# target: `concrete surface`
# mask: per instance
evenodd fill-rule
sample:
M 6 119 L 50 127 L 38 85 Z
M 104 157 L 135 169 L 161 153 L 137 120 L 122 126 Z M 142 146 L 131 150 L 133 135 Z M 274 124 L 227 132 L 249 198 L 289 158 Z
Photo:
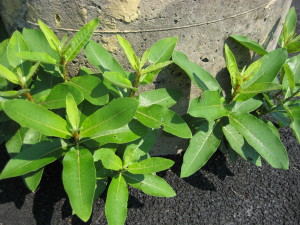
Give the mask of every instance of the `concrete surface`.
M 139 56 L 149 47 L 159 39 L 174 36 L 180 37 L 177 50 L 185 52 L 191 60 L 201 65 L 217 78 L 224 87 L 228 87 L 228 75 L 225 69 L 225 63 L 223 55 L 223 47 L 225 42 L 234 47 L 228 40 L 229 35 L 234 34 L 244 35 L 265 45 L 269 50 L 275 47 L 280 32 L 281 26 L 292 0 L 246 0 L 228 1 L 216 0 L 212 1 L 200 0 L 106 0 L 79 0 L 73 1 L 51 0 L 0 0 L 0 13 L 8 31 L 25 27 L 35 27 L 38 19 L 42 20 L 51 27 L 61 36 L 65 33 L 72 34 L 87 22 L 96 17 L 100 18 L 101 24 L 93 38 L 103 44 L 108 50 L 112 52 L 121 63 L 128 65 L 127 61 L 116 40 L 116 34 L 121 34 L 130 41 Z M 143 90 L 163 87 L 179 89 L 183 91 L 184 95 L 174 110 L 181 114 L 185 113 L 188 106 L 189 98 L 197 96 L 199 92 L 190 82 L 185 74 L 173 65 L 159 74 L 153 85 L 146 86 Z M 186 142 L 173 137 L 162 137 L 158 141 L 154 151 L 159 154 L 166 154 L 175 153 L 186 147 Z M 71 75 L 75 75 L 79 66 L 86 63 L 83 54 L 69 66 Z M 243 58 L 237 59 L 240 66 L 249 62 L 250 58 L 249 54 L 243 54 Z M 239 47 L 233 49 L 236 53 L 246 50 Z

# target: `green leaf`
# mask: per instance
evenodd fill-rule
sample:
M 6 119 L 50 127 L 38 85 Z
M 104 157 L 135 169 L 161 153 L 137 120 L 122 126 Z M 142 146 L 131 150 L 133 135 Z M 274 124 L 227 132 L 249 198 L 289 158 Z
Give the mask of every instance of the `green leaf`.
M 222 117 L 227 115 L 230 112 L 226 109 L 226 105 L 225 98 L 220 95 L 218 91 L 204 91 L 200 97 L 198 98 L 193 99 L 190 103 L 189 110 L 188 108 L 188 113 L 194 117 L 199 117 L 204 118 L 208 120 L 214 120 Z
M 231 112 L 245 112 L 245 113 L 254 111 L 255 110 L 260 107 L 263 103 L 261 99 L 256 97 L 252 98 L 251 98 L 245 101 L 239 102 L 234 102 L 232 103 L 232 107 Z
M 253 51 L 261 56 L 263 56 L 268 53 L 264 48 L 263 46 L 262 46 L 258 43 L 249 39 L 247 38 L 249 37 L 238 35 L 230 35 L 230 37 L 231 37 L 241 44 L 248 48 L 249 49 Z
M 9 81 L 15 84 L 19 84 L 20 82 L 17 75 L 11 71 L 7 68 L 0 64 L 0 76 L 4 77 L 5 78 Z
M 260 67 L 262 63 L 262 59 L 264 58 L 261 58 L 257 60 L 248 66 L 248 68 L 244 71 L 242 75 L 243 81 L 243 82 L 247 81 L 253 77 L 254 75 L 255 74 L 256 74 Z
M 97 136 L 97 134 L 103 131 L 108 130 L 119 128 L 131 121 L 133 117 L 138 106 L 138 101 L 134 99 L 130 98 L 119 98 L 121 99 L 116 99 L 112 101 L 102 108 L 98 110 L 86 119 L 82 124 L 81 137 L 90 137 Z
M 150 73 L 154 72 L 159 71 L 165 67 L 173 63 L 173 61 L 168 61 L 164 62 L 151 65 L 146 68 L 141 70 L 141 75 Z M 141 81 L 143 80 L 142 78 Z
M 174 162 L 174 161 L 167 159 L 159 157 L 151 157 L 153 158 L 146 159 L 142 161 L 134 163 L 128 166 L 127 171 L 133 174 L 154 173 L 165 170 L 173 166 Z
M 284 66 L 284 78 L 285 76 L 288 81 L 290 90 L 293 92 L 293 91 L 295 87 L 295 82 L 294 78 L 295 78 L 294 74 L 291 68 L 288 63 L 285 63 Z
M 126 39 L 119 35 L 117 35 L 118 40 L 132 68 L 136 71 L 138 70 L 140 66 L 140 62 L 133 49 L 131 45 Z
M 123 76 L 122 74 L 118 72 L 114 72 L 106 71 L 103 75 L 105 79 L 106 79 L 113 84 L 119 87 L 125 88 L 132 89 L 136 91 L 138 91 L 138 89 L 133 87 L 131 81 Z
M 89 61 L 102 73 L 106 72 L 104 71 L 109 71 L 118 72 L 122 73 L 124 77 L 127 77 L 126 73 L 122 67 L 106 49 L 95 41 L 91 40 L 87 45 L 85 51 L 86 51 L 86 55 Z
M 143 54 L 141 59 L 140 62 L 140 68 L 138 69 L 142 69 L 143 65 L 144 66 L 148 59 L 150 51 L 150 49 L 147 49 Z
M 174 112 L 166 107 L 159 105 L 152 105 L 148 107 L 139 107 L 137 111 L 136 110 L 135 118 L 139 120 L 142 124 L 151 128 L 159 128 L 162 126 L 163 130 L 179 137 L 186 138 L 191 138 L 192 135 L 190 130 L 188 126 L 183 119 Z
M 72 94 L 68 93 L 66 97 L 66 112 L 68 120 L 72 126 L 73 129 L 76 130 L 79 128 L 80 121 L 80 117 L 79 112 L 77 106 L 77 104 Z
M 28 130 L 28 128 L 20 127 L 16 124 L 11 125 L 13 126 L 17 129 L 15 133 L 12 135 L 10 139 L 6 141 L 5 146 L 8 153 L 10 157 L 12 157 L 16 155 L 16 154 L 20 152 L 23 144 L 23 140 L 25 135 Z
M 162 39 L 158 41 L 149 49 L 149 53 L 148 58 L 149 62 L 156 64 L 164 62 L 170 59 L 171 57 L 178 40 L 178 38 L 176 37 L 172 37 L 168 38 Z
M 81 50 L 88 42 L 90 38 L 91 38 L 95 28 L 99 25 L 99 19 L 97 18 L 93 20 L 92 20 L 80 29 L 69 42 L 71 44 L 70 48 L 66 51 L 65 56 L 66 61 L 72 61 Z
M 24 28 L 22 33 L 24 39 L 29 46 L 30 50 L 33 52 L 40 52 L 48 54 L 50 56 L 58 62 L 60 61 L 60 57 L 58 53 L 52 48 L 51 47 L 42 31 L 35 29 L 30 29 Z
M 50 141 L 43 141 L 29 147 L 25 149 L 12 158 L 7 164 L 0 175 L 0 179 L 4 179 L 18 176 L 26 174 L 35 171 L 56 160 L 64 153 L 63 149 L 64 147 L 59 139 L 55 139 Z
M 156 175 L 150 174 L 145 174 L 141 175 L 131 174 L 127 172 L 123 174 L 126 181 L 128 183 L 133 187 L 141 190 L 146 194 L 153 196 L 160 197 L 172 197 L 177 196 L 175 192 L 172 188 L 165 180 L 160 177 Z
M 73 210 L 79 218 L 85 222 L 90 218 L 92 211 L 93 202 L 96 185 L 96 172 L 93 157 L 90 151 L 84 148 L 77 149 L 73 148 L 67 152 L 63 159 L 63 171 L 62 178 L 64 187 L 67 193 Z
M 14 55 L 17 55 L 15 56 L 21 59 L 35 62 L 39 62 L 47 64 L 50 64 L 59 65 L 59 62 L 46 53 L 40 52 L 36 52 L 22 51 L 24 52 L 20 52 Z
M 10 69 L 11 69 L 11 67 L 8 61 L 7 54 L 7 48 L 9 43 L 9 39 L 7 39 L 3 41 L 0 44 L 0 64 Z
M 261 166 L 261 159 L 259 154 L 248 144 L 244 138 L 231 124 L 227 124 L 227 125 L 222 127 L 223 132 L 228 142 L 233 150 L 237 153 L 244 159 L 251 162 L 253 164 L 257 166 Z
M 52 49 L 55 49 L 53 50 L 58 51 L 58 46 L 60 45 L 60 41 L 59 40 L 52 30 L 45 24 L 40 20 L 38 20 L 38 22 L 39 26 L 47 40 Z
M 221 127 L 213 121 L 205 121 L 199 128 L 196 134 L 192 138 L 183 158 L 183 164 L 182 164 L 180 177 L 187 177 L 191 175 L 201 168 L 201 167 L 205 165 L 209 159 L 215 152 L 220 144 L 221 143 L 222 135 Z
M 225 51 L 226 65 L 230 75 L 231 85 L 234 90 L 239 86 L 241 85 L 242 81 L 241 73 L 239 71 L 236 60 L 234 55 L 229 48 L 227 44 L 225 44 Z
M 24 61 L 16 56 L 16 52 L 17 53 L 25 51 L 29 51 L 29 48 L 27 44 L 24 40 L 22 35 L 19 31 L 15 31 L 12 36 L 7 47 L 7 56 L 9 63 L 12 67 L 16 67 L 19 65 L 23 64 Z M 25 71 L 23 67 L 21 71 Z
M 28 189 L 32 192 L 34 192 L 37 188 L 41 181 L 44 170 L 44 168 L 42 168 L 38 170 L 30 173 L 23 176 L 24 181 Z
M 112 143 L 121 144 L 130 142 L 135 140 L 146 134 L 149 130 L 150 129 L 146 127 L 136 120 L 132 120 L 127 124 L 119 128 L 115 129 L 105 130 L 99 133 L 90 139 L 82 140 L 82 143 L 92 146 L 95 145 L 95 141 L 97 145 L 97 147 L 104 145 L 108 143 Z
M 75 100 L 76 104 L 78 104 L 82 102 L 84 98 L 81 92 L 73 86 L 67 85 L 64 83 L 60 83 L 52 88 L 50 93 L 44 101 L 39 103 L 42 106 L 48 109 L 52 109 L 65 108 L 66 106 L 66 97 L 68 94 L 72 94 Z
M 107 179 L 97 179 L 96 182 L 96 186 L 94 198 L 93 202 L 95 203 L 100 196 L 105 190 L 107 186 L 108 182 L 107 183 Z
M 287 61 L 287 63 L 289 67 L 293 73 L 295 83 L 300 83 L 300 54 L 297 55 L 291 58 Z
M 106 200 L 105 209 L 105 214 L 109 224 L 114 225 L 121 225 L 125 224 L 127 213 L 128 192 L 128 188 L 127 187 L 126 182 L 122 174 L 118 174 L 113 177 L 108 189 Z
M 40 106 L 28 101 L 19 99 L 21 100 L 13 100 L 2 103 L 3 108 L 5 112 L 9 117 L 17 122 L 24 127 L 32 128 L 48 136 L 52 136 L 64 138 L 70 138 L 71 135 L 67 128 L 66 121 L 57 115 Z
M 290 125 L 290 121 L 283 113 L 279 112 L 271 112 L 270 114 L 278 123 L 280 127 L 286 127 Z
M 91 103 L 95 105 L 104 105 L 108 103 L 109 99 L 108 90 L 99 78 L 96 77 L 91 75 L 85 75 L 83 76 L 75 77 L 70 80 L 67 84 L 67 85 L 71 85 L 81 91 L 85 99 Z
M 190 78 L 193 83 L 198 87 L 203 90 L 212 90 L 210 91 L 216 90 L 220 91 L 222 90 L 219 84 L 215 78 L 208 72 L 202 68 L 198 65 L 190 61 L 189 60 L 185 54 L 180 52 L 174 51 L 172 58 L 175 64 L 185 71 Z
M 285 148 L 279 139 L 266 124 L 252 115 L 247 113 L 230 113 L 229 116 L 230 123 L 236 130 L 240 132 L 251 146 L 274 168 L 288 169 L 289 162 L 287 154 Z
M 40 65 L 40 63 L 36 63 L 32 66 L 31 66 L 27 74 L 25 74 L 26 78 L 27 86 L 29 86 L 31 81 L 31 79 L 36 73 Z
M 294 35 L 296 27 L 297 19 L 297 15 L 294 7 L 290 8 L 286 18 L 285 21 L 284 25 L 286 28 L 286 34 L 282 34 L 285 36 L 285 42 L 286 42 L 292 38 L 294 37 Z
M 294 133 L 299 143 L 300 143 L 300 103 L 299 99 L 297 100 L 291 101 L 287 103 L 284 107 L 288 113 L 291 119 L 291 121 L 290 126 Z
M 141 106 L 147 107 L 148 106 L 153 105 L 155 104 L 164 106 L 168 108 L 177 103 L 177 102 L 181 96 L 182 93 L 179 91 L 171 89 L 161 88 L 159 89 L 153 90 L 145 92 L 142 92 L 138 97 L 140 107 Z
M 300 41 L 295 41 L 297 42 L 293 42 L 287 45 L 286 46 L 288 53 L 298 53 L 300 50 Z
M 114 153 L 116 152 L 110 149 L 99 149 L 94 153 L 94 157 L 97 158 L 99 158 L 101 160 L 104 167 L 104 168 L 118 171 L 122 169 L 123 163 L 122 165 L 122 160 Z

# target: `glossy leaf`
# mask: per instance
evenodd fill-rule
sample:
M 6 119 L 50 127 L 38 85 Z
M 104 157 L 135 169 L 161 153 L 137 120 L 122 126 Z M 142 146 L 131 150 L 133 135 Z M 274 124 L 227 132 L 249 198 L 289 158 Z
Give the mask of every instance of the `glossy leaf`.
M 140 62 L 133 49 L 131 45 L 126 39 L 119 35 L 117 35 L 118 40 L 131 66 L 135 71 L 139 69 L 140 65 Z
M 23 176 L 24 181 L 28 189 L 32 192 L 34 192 L 37 188 L 41 181 L 44 170 L 44 168 L 42 168 L 38 170 L 30 173 Z
M 39 26 L 47 40 L 52 49 L 56 50 L 57 51 L 58 49 L 59 44 L 60 46 L 60 42 L 59 40 L 52 30 L 45 24 L 40 20 L 38 20 L 38 22 Z
M 131 121 L 133 117 L 138 106 L 138 101 L 134 99 L 130 98 L 119 98 L 121 99 L 116 99 L 112 101 L 102 108 L 98 110 L 86 119 L 82 124 L 81 137 L 90 137 L 97 136 L 98 133 L 108 130 L 119 128 Z
M 13 157 L 7 164 L 3 170 L 0 175 L 0 179 L 4 179 L 12 177 L 16 177 L 22 175 L 35 171 L 39 169 L 61 157 L 64 152 L 63 149 L 66 146 L 63 146 L 59 139 L 55 139 L 51 141 L 43 141 L 29 147 L 25 149 L 18 154 Z
M 194 173 L 206 164 L 210 157 L 214 154 L 221 142 L 222 136 L 222 132 L 220 126 L 213 121 L 209 122 L 205 121 L 199 128 L 197 132 L 192 138 L 183 158 L 183 164 L 182 164 L 180 177 L 188 177 Z
M 62 178 L 64 187 L 67 193 L 73 210 L 79 218 L 86 222 L 91 216 L 94 196 L 96 185 L 96 172 L 94 164 L 93 157 L 89 150 L 83 148 L 77 149 L 73 148 L 67 152 L 63 159 L 63 169 Z
M 245 101 L 239 102 L 234 102 L 232 103 L 232 107 L 231 112 L 245 112 L 245 113 L 254 111 L 255 110 L 260 107 L 263 103 L 261 99 L 256 97 L 252 98 L 251 98 Z
M 7 48 L 9 43 L 9 39 L 7 39 L 3 41 L 0 44 L 0 65 L 2 65 L 10 69 L 11 69 L 11 67 L 8 61 L 7 56 Z
M 15 56 L 21 59 L 35 62 L 39 62 L 47 64 L 53 64 L 57 65 L 60 63 L 55 59 L 51 57 L 51 56 L 46 53 L 40 52 L 36 52 L 22 51 L 24 52 L 20 52 L 14 55 L 17 55 Z
M 236 60 L 234 55 L 229 48 L 227 44 L 225 44 L 225 50 L 226 66 L 228 70 L 230 75 L 231 85 L 234 90 L 239 86 L 241 85 L 242 81 L 241 73 L 239 71 Z
M 156 42 L 149 50 L 148 61 L 154 64 L 155 64 L 164 62 L 170 59 L 171 57 L 178 40 L 178 38 L 176 37 L 172 37 L 168 38 L 162 39 Z
M 92 40 L 87 44 L 85 51 L 86 51 L 86 55 L 88 59 L 100 72 L 104 73 L 105 71 L 109 71 L 118 72 L 122 73 L 124 77 L 127 77 L 125 72 L 123 68 L 122 67 L 105 48 L 96 42 Z
M 289 114 L 291 119 L 291 123 L 290 126 L 294 132 L 295 135 L 299 143 L 300 143 L 300 101 L 298 100 L 293 100 L 295 101 L 291 101 L 286 104 L 285 108 Z
M 288 65 L 292 72 L 294 76 L 294 81 L 299 84 L 300 82 L 300 54 L 299 54 L 295 56 L 290 58 L 287 62 Z
M 23 140 L 25 135 L 28 130 L 28 128 L 20 127 L 19 128 L 17 124 L 14 124 L 16 129 L 17 129 L 15 133 L 12 135 L 10 139 L 6 141 L 5 145 L 7 152 L 8 153 L 10 157 L 12 157 L 19 153 L 21 150 L 23 144 Z
M 250 114 L 246 113 L 230 113 L 229 116 L 230 123 L 236 130 L 240 132 L 251 146 L 274 168 L 288 169 L 289 162 L 287 154 L 285 148 L 279 139 L 266 124 L 257 118 Z
M 66 121 L 57 115 L 51 112 L 46 109 L 31 102 L 24 100 L 13 100 L 2 103 L 4 111 L 9 117 L 17 122 L 24 127 L 32 128 L 48 136 L 52 136 L 64 138 L 70 138 L 71 135 L 67 128 Z
M 66 106 L 66 97 L 68 94 L 72 94 L 77 105 L 78 104 L 82 102 L 84 98 L 82 94 L 79 90 L 72 86 L 62 83 L 57 85 L 52 88 L 50 93 L 44 101 L 39 103 L 42 106 L 48 109 L 52 109 L 65 108 Z
M 189 110 L 188 108 L 188 113 L 194 117 L 199 117 L 204 118 L 208 120 L 214 120 L 222 117 L 227 115 L 230 112 L 226 109 L 226 105 L 225 98 L 220 95 L 218 91 L 204 91 L 201 96 L 201 97 L 193 99 L 190 103 Z
M 122 74 L 118 72 L 114 72 L 106 71 L 103 75 L 105 79 L 106 79 L 113 84 L 119 87 L 131 89 L 135 89 L 133 90 L 138 91 L 138 89 L 133 87 L 131 81 L 123 76 Z
M 295 41 L 297 42 L 293 42 L 287 45 L 286 46 L 288 52 L 292 54 L 293 53 L 298 53 L 300 50 L 300 41 Z
M 177 102 L 181 96 L 181 92 L 176 90 L 163 88 L 158 89 L 145 92 L 142 92 L 138 97 L 140 107 L 141 106 L 145 106 L 145 107 L 156 104 L 164 106 L 168 108 L 177 103 Z
M 4 77 L 5 78 L 9 81 L 15 84 L 19 84 L 20 83 L 18 78 L 16 74 L 7 68 L 0 64 L 0 76 Z
M 88 42 L 92 35 L 95 29 L 98 25 L 99 23 L 99 19 L 97 18 L 92 20 L 80 29 L 69 42 L 71 44 L 70 48 L 66 51 L 65 56 L 66 61 L 72 61 L 81 50 Z
M 102 162 L 103 166 L 107 169 L 115 170 L 117 171 L 122 169 L 122 160 L 114 153 L 116 152 L 110 149 L 99 149 L 99 150 L 95 152 L 95 156 L 93 157 L 99 158 Z
M 242 77 L 243 78 L 243 82 L 247 81 L 253 77 L 258 71 L 262 63 L 262 59 L 264 58 L 261 58 L 257 60 L 248 66 L 248 68 L 243 72 Z
M 173 166 L 174 162 L 174 161 L 167 159 L 159 157 L 151 157 L 153 158 L 146 159 L 142 161 L 134 163 L 129 166 L 128 165 L 127 171 L 133 174 L 134 174 L 154 173 L 165 170 Z
M 160 177 L 156 175 L 151 174 L 135 175 L 137 174 L 124 173 L 124 177 L 129 184 L 133 187 L 141 190 L 146 194 L 158 197 L 172 197 L 177 196 L 175 192 L 172 188 L 165 180 Z
M 29 48 L 27 44 L 24 40 L 22 35 L 19 31 L 15 31 L 11 37 L 7 48 L 7 56 L 9 63 L 12 67 L 16 67 L 19 65 L 23 64 L 24 61 L 16 56 L 16 52 L 17 53 L 25 51 L 29 51 Z M 23 68 L 22 71 L 25 71 Z
M 237 153 L 244 159 L 251 162 L 252 163 L 257 166 L 261 166 L 261 159 L 259 154 L 249 145 L 241 134 L 230 124 L 227 125 L 222 127 L 223 132 L 228 142 L 233 150 Z
M 190 61 L 189 60 L 185 54 L 180 52 L 174 51 L 172 58 L 175 64 L 185 71 L 190 78 L 193 83 L 198 87 L 203 90 L 216 90 L 220 91 L 222 90 L 219 84 L 215 78 L 208 72 L 198 65 Z
M 248 37 L 239 35 L 233 35 L 229 36 L 231 37 L 249 49 L 253 51 L 261 56 L 263 56 L 268 53 L 264 48 L 263 46 L 262 46 L 258 43 L 249 39 Z
M 66 112 L 68 120 L 72 126 L 73 129 L 76 130 L 79 128 L 80 121 L 80 117 L 79 112 L 77 106 L 77 104 L 72 94 L 68 93 L 66 97 Z
M 109 224 L 114 225 L 121 225 L 125 224 L 127 213 L 128 191 L 127 185 L 125 180 L 121 173 L 113 177 L 108 189 L 107 194 L 105 208 L 105 214 Z
M 279 44 L 282 48 L 291 38 L 293 38 L 295 31 L 296 27 L 297 17 L 296 12 L 294 7 L 290 8 L 284 23 L 283 30 L 279 38 Z
M 71 85 L 81 91 L 85 99 L 91 103 L 97 105 L 104 105 L 108 103 L 109 97 L 107 88 L 103 84 L 100 79 L 94 76 L 90 75 L 83 75 L 85 76 L 74 77 L 66 84 Z
M 173 63 L 173 61 L 167 61 L 165 62 L 159 63 L 151 65 L 146 68 L 141 70 L 141 74 L 144 75 L 142 74 L 146 74 L 162 70 L 165 67 Z
M 96 202 L 100 196 L 105 190 L 107 186 L 108 182 L 107 179 L 97 179 L 96 182 L 96 186 L 94 198 L 93 202 Z
M 295 77 L 293 72 L 291 68 L 288 63 L 285 63 L 284 66 L 284 79 L 285 77 L 288 81 L 289 85 L 289 89 L 293 92 L 294 89 L 296 84 L 295 83 Z
M 191 138 L 192 135 L 190 130 L 188 126 L 183 119 L 174 112 L 163 106 L 159 105 L 152 105 L 148 107 L 139 107 L 137 111 L 136 110 L 135 118 L 139 120 L 142 124 L 151 128 L 160 128 L 162 125 L 162 129 L 167 132 L 182 138 Z

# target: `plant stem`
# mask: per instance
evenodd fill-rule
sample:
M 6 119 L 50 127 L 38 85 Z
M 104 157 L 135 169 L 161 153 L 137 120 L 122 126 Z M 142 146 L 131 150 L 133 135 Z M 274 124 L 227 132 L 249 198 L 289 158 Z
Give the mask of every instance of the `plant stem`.
M 61 57 L 61 63 L 63 70 L 63 77 L 65 81 L 68 81 L 67 72 L 67 67 L 66 69 L 67 63 L 64 57 Z
M 26 98 L 30 101 L 34 103 L 34 100 L 29 92 L 25 94 Z
M 136 77 L 135 81 L 133 85 L 134 88 L 138 88 L 138 87 L 140 83 L 140 80 L 139 82 L 141 75 L 140 70 L 137 70 L 136 73 Z M 136 92 L 136 91 L 132 89 L 130 93 L 130 97 L 134 97 L 134 96 Z

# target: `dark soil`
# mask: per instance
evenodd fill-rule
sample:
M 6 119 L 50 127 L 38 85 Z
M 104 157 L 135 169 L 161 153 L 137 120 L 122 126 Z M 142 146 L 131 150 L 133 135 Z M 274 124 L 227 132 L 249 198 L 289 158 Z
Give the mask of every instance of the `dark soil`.
M 182 156 L 170 156 L 176 163 L 172 170 L 158 174 L 168 181 L 177 193 L 176 197 L 167 199 L 148 196 L 138 190 L 130 189 L 129 205 L 127 221 L 127 225 L 180 225 L 211 224 L 300 224 L 300 147 L 289 128 L 280 130 L 282 140 L 287 149 L 290 160 L 290 170 L 284 171 L 274 169 L 265 163 L 260 169 L 242 160 L 238 160 L 237 164 L 232 164 L 222 153 L 215 154 L 205 167 L 189 178 L 180 179 L 179 175 Z M 87 223 L 81 222 L 76 216 L 72 216 L 72 211 L 62 185 L 60 173 L 62 165 L 58 162 L 47 166 L 39 189 L 34 194 L 28 191 L 20 178 L 9 179 L 0 181 L 0 225 L 45 225 L 49 224 L 56 225 L 107 224 L 104 213 L 105 192 L 94 206 L 94 210 L 91 220 Z M 3 147 L 0 150 L 0 172 L 9 159 Z M 300 0 L 294 2 L 300 9 Z M 300 29 L 298 25 L 298 34 Z

